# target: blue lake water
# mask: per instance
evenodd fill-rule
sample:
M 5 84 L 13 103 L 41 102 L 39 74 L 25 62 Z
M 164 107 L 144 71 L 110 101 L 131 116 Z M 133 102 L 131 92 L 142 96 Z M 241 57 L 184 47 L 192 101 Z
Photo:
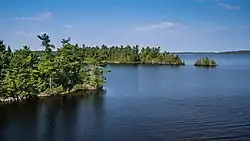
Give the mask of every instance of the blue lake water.
M 107 82 L 105 85 L 106 92 L 95 95 L 83 96 L 61 97 L 54 97 L 46 99 L 35 100 L 14 104 L 10 104 L 0 105 L 0 141 L 53 141 L 57 140 L 64 141 L 100 140 L 117 141 L 139 141 L 154 140 L 158 141 L 173 140 L 250 140 L 250 55 L 238 55 L 220 54 L 214 55 L 180 55 L 187 65 L 182 67 L 133 65 L 129 66 L 119 65 L 113 65 L 107 66 L 112 72 L 106 74 Z M 215 68 L 199 68 L 193 66 L 195 59 L 207 56 L 214 59 L 218 62 L 219 66 Z

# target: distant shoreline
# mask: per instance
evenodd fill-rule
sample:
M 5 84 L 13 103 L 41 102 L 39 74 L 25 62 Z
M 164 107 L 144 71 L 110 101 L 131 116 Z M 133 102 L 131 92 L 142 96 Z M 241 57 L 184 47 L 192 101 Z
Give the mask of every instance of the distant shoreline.
M 233 51 L 228 51 L 214 52 L 170 52 L 168 53 L 175 54 L 250 54 L 250 50 L 237 50 Z M 37 52 L 39 55 L 39 53 L 43 53 L 44 52 L 39 50 L 35 50 L 32 52 Z M 53 53 L 56 53 L 54 50 Z
M 239 50 L 237 51 L 230 51 L 216 52 L 173 52 L 173 54 L 250 54 L 250 50 Z

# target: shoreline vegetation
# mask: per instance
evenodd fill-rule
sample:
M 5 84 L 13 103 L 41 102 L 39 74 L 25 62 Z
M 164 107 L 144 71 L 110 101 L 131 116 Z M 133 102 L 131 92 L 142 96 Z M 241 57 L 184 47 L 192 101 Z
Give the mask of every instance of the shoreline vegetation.
M 216 67 L 217 65 L 217 64 L 214 60 L 207 58 L 209 57 L 204 57 L 206 58 L 197 59 L 194 65 L 194 66 L 203 67 Z
M 39 55 L 30 50 L 29 46 L 23 46 L 23 48 L 12 52 L 9 46 L 7 48 L 3 41 L 0 41 L 0 102 L 14 102 L 33 97 L 37 97 L 57 95 L 66 94 L 75 91 L 97 91 L 102 90 L 103 84 L 107 81 L 103 74 L 108 71 L 100 66 L 99 62 L 94 61 L 90 64 L 85 64 L 84 61 L 85 58 L 82 49 L 78 45 L 74 45 L 70 43 L 70 38 L 61 40 L 62 45 L 63 46 L 57 49 L 56 54 L 51 50 L 56 47 L 49 42 L 51 42 L 49 36 L 46 34 L 42 34 L 37 36 L 45 50 Z
M 20 96 L 14 97 L 0 97 L 0 103 L 8 103 L 17 102 L 28 99 L 37 98 L 44 98 L 54 96 L 64 96 L 71 95 L 71 93 L 80 92 L 91 93 L 95 92 L 94 93 L 105 91 L 102 87 L 98 88 L 96 88 L 89 86 L 82 86 L 78 84 L 76 85 L 75 85 L 73 89 L 69 91 L 64 91 L 62 87 L 55 88 L 50 90 L 46 90 L 46 91 L 36 95 L 28 95 L 21 97 Z
M 82 48 L 77 44 L 70 44 L 70 38 L 64 39 L 61 42 L 62 46 L 54 51 L 55 45 L 51 44 L 50 37 L 45 33 L 37 36 L 40 41 L 44 49 L 43 51 L 31 51 L 29 47 L 25 45 L 22 49 L 16 50 L 12 52 L 10 46 L 6 46 L 3 41 L 0 40 L 0 102 L 14 102 L 35 97 L 46 97 L 56 95 L 63 95 L 78 91 L 103 91 L 103 86 L 106 82 L 106 79 L 103 74 L 110 71 L 103 68 L 107 64 L 143 64 L 166 65 L 182 66 L 186 64 L 181 60 L 178 55 L 175 55 L 168 52 L 160 52 L 160 47 L 157 48 L 143 47 L 139 50 L 139 46 L 114 46 L 108 47 L 105 45 L 93 47 L 82 45 Z
M 113 46 L 109 47 L 105 45 L 100 46 L 102 47 L 96 46 L 94 47 L 82 45 L 82 51 L 84 58 L 84 63 L 88 64 L 92 64 L 93 62 L 97 62 L 101 65 L 112 64 L 145 64 L 166 65 L 173 65 L 180 66 L 185 65 L 185 62 L 181 60 L 181 58 L 177 55 L 167 52 L 166 51 L 162 52 L 161 51 L 160 47 L 142 47 L 140 50 L 138 45 L 134 46 L 128 46 L 130 45 L 125 46 L 121 45 L 122 46 Z M 33 52 L 40 56 L 45 51 L 35 51 Z M 56 51 L 52 53 L 56 54 Z

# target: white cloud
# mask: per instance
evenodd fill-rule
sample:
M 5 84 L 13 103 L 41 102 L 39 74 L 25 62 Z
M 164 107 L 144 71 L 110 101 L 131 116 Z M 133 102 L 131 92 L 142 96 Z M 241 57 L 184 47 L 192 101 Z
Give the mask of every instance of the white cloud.
M 52 15 L 52 13 L 48 12 L 44 12 L 46 13 L 41 13 L 35 16 L 29 17 L 18 17 L 15 19 L 26 20 L 33 20 L 42 21 L 47 19 L 51 17 Z
M 24 36 L 36 36 L 47 32 L 27 32 L 20 30 L 22 31 L 18 31 L 14 32 L 15 35 Z
M 33 33 L 21 31 L 18 31 L 13 33 L 16 35 L 27 36 L 34 34 Z
M 160 22 L 162 23 L 148 25 L 146 26 L 141 26 L 136 28 L 136 30 L 146 30 L 161 29 L 167 29 L 175 27 L 181 25 L 179 23 L 167 22 Z
M 63 25 L 64 28 L 73 28 L 73 25 L 67 24 Z
M 241 10 L 241 6 L 237 5 L 235 5 L 224 3 L 219 3 L 218 6 L 225 9 L 230 10 Z

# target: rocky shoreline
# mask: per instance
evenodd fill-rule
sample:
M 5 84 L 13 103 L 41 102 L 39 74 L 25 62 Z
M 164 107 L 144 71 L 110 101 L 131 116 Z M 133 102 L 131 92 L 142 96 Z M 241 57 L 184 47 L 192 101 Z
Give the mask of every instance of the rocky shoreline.
M 121 62 L 116 61 L 112 62 L 104 62 L 105 64 L 116 65 L 162 65 L 177 66 L 183 66 L 186 64 L 184 62 L 180 63 L 173 63 L 159 62 L 149 62 L 145 63 L 141 62 Z
M 81 91 L 87 93 L 95 92 L 104 91 L 104 90 L 101 86 L 100 88 L 88 87 L 88 89 L 80 89 L 69 91 L 62 91 L 54 93 L 51 93 L 45 92 L 35 95 L 30 95 L 22 97 L 0 97 L 0 103 L 10 103 L 19 102 L 21 101 L 30 99 L 35 98 L 43 98 L 55 96 L 62 95 L 70 95 L 72 93 Z
M 8 97 L 6 98 L 0 98 L 0 102 L 5 103 L 9 103 L 16 102 L 28 99 L 31 97 L 27 98 L 29 97 Z

